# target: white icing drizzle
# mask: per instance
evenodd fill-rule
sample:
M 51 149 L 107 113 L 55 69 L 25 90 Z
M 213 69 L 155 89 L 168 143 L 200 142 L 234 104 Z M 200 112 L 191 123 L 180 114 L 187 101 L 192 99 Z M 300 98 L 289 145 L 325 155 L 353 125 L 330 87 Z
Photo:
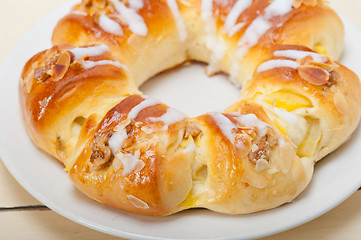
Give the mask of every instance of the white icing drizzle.
M 144 209 L 149 209 L 149 207 L 147 203 L 132 195 L 128 195 L 125 197 L 127 197 L 131 204 L 137 208 Z
M 248 49 L 256 45 L 261 37 L 272 27 L 272 24 L 263 16 L 259 16 L 251 23 L 238 43 L 238 46 L 241 46 L 241 49 L 244 48 L 248 51 Z
M 327 57 L 324 55 L 308 51 L 292 50 L 280 50 L 274 52 L 274 56 L 279 57 L 284 57 L 296 60 L 301 59 L 307 56 L 311 56 L 312 57 L 314 62 L 323 63 L 328 61 Z
M 238 42 L 238 46 L 240 47 L 237 51 L 237 57 L 241 59 L 248 53 L 249 49 L 256 45 L 261 37 L 272 27 L 271 19 L 277 17 L 285 15 L 291 11 L 294 0 L 274 0 L 269 6 L 265 8 L 265 14 L 257 17 L 249 26 L 246 30 L 244 34 Z M 278 27 L 282 26 L 281 23 Z
M 70 50 L 70 52 L 72 52 L 74 56 L 74 61 L 76 61 L 82 58 L 87 56 L 89 57 L 98 56 L 109 50 L 109 48 L 105 45 L 96 45 L 98 46 L 84 47 L 77 47 Z
M 213 0 L 202 0 L 201 5 L 201 13 L 202 19 L 206 22 L 211 19 L 212 19 L 213 5 Z
M 148 107 L 156 105 L 160 103 L 160 101 L 155 99 L 147 98 L 145 100 L 141 102 L 132 109 L 131 110 L 128 114 L 128 117 L 134 119 L 136 118 L 139 113 L 139 112 Z
M 87 16 L 87 13 L 82 11 L 76 10 L 75 10 L 71 12 L 73 14 L 85 16 Z
M 300 117 L 298 115 L 288 112 L 287 110 L 274 107 L 273 109 L 274 113 L 280 117 L 280 118 L 284 120 L 289 124 L 293 126 L 295 126 L 297 124 Z
M 171 125 L 181 121 L 185 119 L 186 115 L 181 112 L 177 110 L 172 108 L 168 108 L 166 112 L 167 113 L 165 113 L 159 117 L 151 117 L 147 118 L 151 121 L 158 122 L 163 122 L 164 124 L 162 130 L 168 130 L 168 127 Z
M 261 137 L 265 136 L 267 134 L 268 128 L 271 126 L 258 119 L 256 115 L 252 114 L 249 114 L 243 115 L 239 113 L 232 113 L 230 114 L 235 115 L 235 120 L 241 125 L 248 127 L 255 127 L 258 136 Z M 217 125 L 220 129 L 223 135 L 234 145 L 235 143 L 235 137 L 236 135 L 235 130 L 237 129 L 237 125 L 235 124 L 225 116 L 221 113 L 216 112 L 210 113 L 209 114 L 215 121 Z
M 109 138 L 108 142 L 109 146 L 111 149 L 113 154 L 121 150 L 124 142 L 128 137 L 127 133 L 125 129 L 126 128 L 122 128 L 122 129 L 118 131 L 113 133 L 113 135 Z
M 167 0 L 167 3 L 175 19 L 179 34 L 179 35 L 181 41 L 185 41 L 187 37 L 186 24 L 185 26 L 184 20 L 181 15 L 179 9 L 179 7 L 176 0 Z
M 128 7 L 123 3 L 118 0 L 110 0 L 114 5 L 116 10 L 124 19 L 127 24 L 128 24 L 129 28 L 132 32 L 141 36 L 146 36 L 148 32 L 148 29 L 145 23 L 143 18 L 133 9 Z
M 231 37 L 242 28 L 245 24 L 246 23 L 240 23 L 236 24 L 237 20 L 242 13 L 248 8 L 252 5 L 252 0 L 238 0 L 235 4 L 230 12 L 227 16 L 224 26 L 224 31 Z
M 99 17 L 98 25 L 106 32 L 119 36 L 121 36 L 123 35 L 123 31 L 119 23 L 110 18 L 106 15 L 105 14 L 101 14 Z
M 114 156 L 117 158 L 122 162 L 123 166 L 123 168 L 122 175 L 125 176 L 135 171 L 140 171 L 144 166 L 145 165 L 143 161 L 139 159 L 140 155 L 140 153 L 138 149 L 134 154 L 135 155 L 132 154 L 119 152 Z
M 221 113 L 217 112 L 211 112 L 213 113 L 209 113 L 209 114 L 214 120 L 224 136 L 234 145 L 235 138 L 235 134 L 234 130 L 238 127 L 236 125 L 225 116 Z
M 206 46 L 211 52 L 211 54 L 208 68 L 209 68 L 208 72 L 217 72 L 219 71 L 217 67 L 218 61 L 222 59 L 224 56 L 226 52 L 226 46 L 223 39 L 219 36 L 216 33 L 217 29 L 216 24 L 213 18 L 212 19 L 213 9 L 213 0 L 202 0 L 201 5 L 201 14 L 202 18 L 205 23 L 206 39 Z
M 287 127 L 287 136 L 291 139 L 293 143 L 297 145 L 301 144 L 307 133 L 308 125 L 307 120 L 303 117 L 293 112 L 288 112 L 287 110 L 279 108 L 273 107 L 271 110 L 276 114 L 279 119 L 284 121 L 286 123 Z M 272 121 L 273 117 L 271 117 Z
M 128 0 L 130 8 L 134 9 L 135 11 L 139 11 L 138 10 L 143 8 L 144 7 L 144 3 L 143 0 Z
M 256 131 L 258 136 L 261 137 L 265 136 L 267 133 L 269 127 L 270 129 L 270 125 L 267 124 L 259 119 L 255 114 L 251 114 L 241 115 L 238 113 L 236 114 L 240 116 L 238 116 L 234 119 L 238 120 L 236 121 L 242 125 L 249 127 L 256 127 Z
M 82 64 L 83 68 L 87 70 L 88 69 L 98 66 L 103 65 L 111 65 L 115 66 L 119 68 L 122 68 L 127 69 L 127 67 L 126 66 L 122 64 L 117 61 L 105 60 L 101 60 L 97 61 L 83 61 Z
M 274 59 L 276 60 L 270 60 L 263 63 L 258 67 L 257 72 L 262 72 L 270 70 L 276 68 L 286 67 L 295 69 L 300 66 L 300 64 L 294 61 L 290 60 L 278 59 Z
M 272 19 L 270 18 L 281 16 L 286 14 L 292 11 L 292 7 L 294 3 L 294 0 L 274 0 L 265 10 L 265 17 L 268 19 Z

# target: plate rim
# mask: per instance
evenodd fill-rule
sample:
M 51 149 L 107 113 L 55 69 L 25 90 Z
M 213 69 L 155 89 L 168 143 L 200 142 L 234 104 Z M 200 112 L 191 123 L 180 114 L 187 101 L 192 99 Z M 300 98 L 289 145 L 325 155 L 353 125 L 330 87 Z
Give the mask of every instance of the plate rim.
M 128 232 L 120 231 L 115 232 L 111 228 L 104 226 L 100 226 L 96 223 L 90 222 L 85 219 L 78 217 L 67 210 L 65 210 L 49 201 L 46 196 L 36 191 L 29 182 L 25 181 L 20 172 L 10 164 L 11 159 L 6 150 L 2 145 L 0 140 L 0 153 L 1 159 L 5 166 L 11 174 L 22 187 L 39 201 L 60 215 L 65 217 L 72 221 L 97 231 L 119 237 L 137 239 L 181 239 L 179 238 L 167 238 L 148 236 Z M 314 213 L 308 218 L 301 221 L 290 223 L 289 225 L 282 228 L 260 234 L 234 237 L 235 238 L 206 238 L 209 239 L 239 239 L 258 238 L 268 236 L 294 228 L 312 220 L 324 214 L 337 206 L 351 196 L 355 192 L 358 190 L 359 186 L 357 187 L 353 186 L 348 189 L 347 194 L 340 198 L 333 204 L 326 207 L 321 211 Z M 34 29 L 35 28 L 43 23 L 47 20 L 53 18 L 52 15 L 57 12 L 63 11 L 73 5 L 75 1 L 71 1 L 59 8 L 58 8 L 51 12 L 45 17 L 41 19 L 35 24 L 30 27 L 27 31 L 17 42 L 4 58 L 0 65 L 0 76 L 4 76 L 6 72 L 5 66 L 11 62 L 14 57 L 16 59 L 15 53 L 16 53 L 15 49 L 23 43 L 25 39 L 29 37 Z M 361 37 L 361 34 L 357 26 L 346 17 L 339 13 L 345 26 L 348 25 L 348 26 L 358 30 L 358 33 Z M 357 131 L 361 131 L 359 126 Z M 359 184 L 361 186 L 361 176 Z M 199 239 L 198 237 L 193 239 Z

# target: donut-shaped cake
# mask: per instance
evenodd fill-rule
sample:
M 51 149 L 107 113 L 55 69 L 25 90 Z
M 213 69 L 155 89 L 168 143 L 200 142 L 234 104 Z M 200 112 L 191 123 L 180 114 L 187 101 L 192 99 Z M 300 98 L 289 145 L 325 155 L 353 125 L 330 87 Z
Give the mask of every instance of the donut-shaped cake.
M 273 208 L 292 201 L 304 190 L 312 178 L 314 164 L 349 139 L 359 122 L 361 109 L 361 88 L 359 79 L 353 72 L 334 60 L 341 55 L 344 41 L 343 25 L 338 16 L 322 0 L 159 0 L 85 0 L 58 22 L 53 34 L 53 47 L 37 54 L 27 62 L 22 73 L 19 90 L 20 102 L 25 124 L 30 137 L 36 145 L 63 163 L 76 187 L 91 198 L 108 205 L 133 213 L 161 216 L 192 208 L 206 208 L 218 212 L 233 214 L 249 213 Z M 239 100 L 222 112 L 212 112 L 191 118 L 153 98 L 144 95 L 137 88 L 146 80 L 158 73 L 188 61 L 200 61 L 208 64 L 206 74 L 227 73 L 234 84 L 242 87 Z

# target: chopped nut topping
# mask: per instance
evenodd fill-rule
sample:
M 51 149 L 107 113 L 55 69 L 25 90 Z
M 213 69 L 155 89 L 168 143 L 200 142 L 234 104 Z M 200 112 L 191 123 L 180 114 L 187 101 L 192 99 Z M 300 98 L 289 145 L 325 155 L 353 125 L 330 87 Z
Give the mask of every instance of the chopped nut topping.
M 65 149 L 65 145 L 61 138 L 58 136 L 56 139 L 56 150 L 57 152 L 62 151 L 66 150 Z
M 92 152 L 91 154 L 90 161 L 93 165 L 94 169 L 99 170 L 104 167 L 105 167 L 107 163 L 111 161 L 114 157 L 112 154 L 112 151 L 108 144 L 108 141 L 111 136 L 111 132 L 110 134 L 101 135 L 97 134 L 94 139 L 93 143 L 91 145 Z
M 94 23 L 99 24 L 99 20 L 100 14 L 98 13 L 96 13 L 92 15 L 93 22 L 96 22 Z
M 196 137 L 200 135 L 201 133 L 201 129 L 198 128 L 195 123 L 189 122 L 187 122 L 185 128 L 185 137 L 187 138 L 189 136 Z
M 254 143 L 251 147 L 251 151 L 254 152 L 258 150 L 260 148 L 256 145 Z
M 277 144 L 277 142 L 271 135 L 267 133 L 263 138 L 258 139 L 254 141 L 251 147 L 251 151 L 249 151 L 248 156 L 249 160 L 254 163 L 256 163 L 261 159 L 268 161 L 271 149 Z
M 83 69 L 83 65 L 82 65 L 81 61 L 77 60 L 79 61 L 72 62 L 70 65 L 70 69 L 75 70 L 79 70 Z
M 329 79 L 330 76 L 328 72 L 325 70 L 321 68 L 314 66 L 301 66 L 297 68 L 298 72 L 302 79 L 303 79 L 315 85 L 322 85 L 327 83 Z
M 39 83 L 42 82 L 46 82 L 44 81 L 48 80 L 51 76 L 53 81 L 58 81 L 63 78 L 66 73 L 68 70 L 73 57 L 71 53 L 67 51 L 62 53 L 61 54 L 59 50 L 57 47 L 53 47 L 47 51 L 45 55 L 49 58 L 48 59 L 43 65 L 38 67 L 34 70 L 34 74 L 33 78 Z
M 103 13 L 108 14 L 106 13 L 114 12 L 114 7 L 112 3 L 108 1 L 104 0 L 82 0 L 82 5 L 86 10 L 86 11 L 90 13 L 90 15 L 94 16 L 94 14 L 100 15 L 99 14 Z
M 42 66 L 37 67 L 34 71 L 34 79 L 38 82 L 43 82 L 47 80 L 51 75 L 51 73 L 50 73 L 52 68 L 57 61 L 59 57 L 59 55 L 57 54 L 53 56 L 47 61 L 46 61 L 44 65 Z
M 106 0 L 82 0 L 82 5 L 85 7 L 89 8 L 94 7 L 101 8 L 105 7 L 105 6 L 107 2 Z
M 338 83 L 340 79 L 340 76 L 336 71 L 332 71 L 330 74 L 330 78 L 326 85 L 327 85 L 327 86 L 332 88 L 332 87 L 336 88 L 334 86 Z M 332 92 L 332 89 L 331 90 Z
M 34 71 L 34 79 L 39 82 L 43 82 L 47 80 L 50 76 L 50 74 L 48 74 L 46 68 L 43 66 L 41 66 L 37 68 Z

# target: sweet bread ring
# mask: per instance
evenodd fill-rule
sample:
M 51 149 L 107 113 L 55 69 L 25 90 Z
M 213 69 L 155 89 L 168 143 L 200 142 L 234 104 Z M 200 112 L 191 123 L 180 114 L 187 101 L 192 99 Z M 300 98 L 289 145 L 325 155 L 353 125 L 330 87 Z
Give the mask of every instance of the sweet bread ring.
M 216 1 L 130 1 L 126 3 L 115 0 L 103 1 L 85 1 L 58 23 L 53 36 L 54 47 L 38 54 L 28 61 L 23 70 L 19 93 L 26 127 L 35 144 L 64 163 L 76 187 L 95 200 L 120 209 L 144 215 L 168 215 L 188 208 L 201 207 L 224 213 L 235 214 L 255 212 L 276 207 L 293 200 L 307 186 L 312 176 L 314 163 L 335 149 L 349 138 L 360 120 L 361 88 L 358 77 L 348 69 L 330 58 L 340 56 L 343 42 L 343 26 L 337 15 L 320 1 L 276 0 L 272 2 L 261 0 L 251 1 L 247 9 L 246 1 L 230 1 L 226 4 Z M 190 119 L 178 111 L 142 94 L 137 87 L 154 74 L 189 60 L 209 62 L 208 72 L 225 71 L 237 82 L 244 85 L 239 100 L 223 112 L 212 112 Z M 316 53 L 307 46 L 327 54 Z M 285 44 L 305 44 L 305 47 Z

